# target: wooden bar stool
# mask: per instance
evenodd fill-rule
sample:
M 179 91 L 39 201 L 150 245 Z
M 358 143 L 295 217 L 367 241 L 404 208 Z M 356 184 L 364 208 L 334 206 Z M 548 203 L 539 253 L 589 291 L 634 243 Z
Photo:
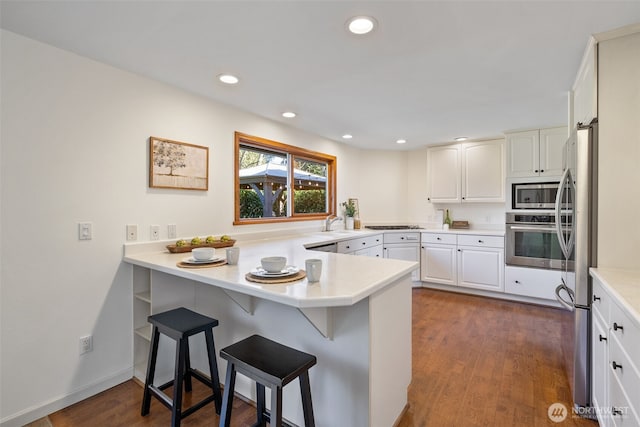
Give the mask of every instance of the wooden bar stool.
M 253 426 L 264 426 L 267 420 L 271 427 L 282 427 L 282 388 L 294 379 L 299 377 L 302 399 L 303 410 L 306 427 L 315 427 L 308 371 L 317 361 L 315 356 L 288 347 L 257 335 L 253 335 L 237 343 L 231 345 L 221 350 L 220 356 L 228 361 L 224 393 L 222 414 L 220 418 L 220 427 L 229 427 L 231 415 L 236 375 L 237 371 L 256 382 L 257 406 L 257 423 Z M 271 412 L 267 411 L 265 405 L 265 387 L 269 387 L 271 391 Z
M 180 426 L 181 420 L 211 402 L 215 402 L 216 413 L 220 414 L 221 408 L 221 395 L 215 348 L 212 329 L 219 324 L 218 320 L 208 317 L 184 308 L 179 308 L 156 314 L 148 317 L 148 321 L 153 325 L 153 329 L 141 411 L 142 416 L 146 416 L 150 411 L 151 396 L 155 397 L 171 411 L 171 426 Z M 175 372 L 174 379 L 159 386 L 153 386 L 160 333 L 176 340 Z M 200 371 L 191 368 L 189 352 L 189 337 L 204 331 L 205 336 L 211 380 L 205 377 Z M 192 390 L 192 377 L 209 386 L 213 390 L 211 395 L 182 412 L 182 390 L 183 382 L 187 393 Z M 173 385 L 173 399 L 171 399 L 162 391 Z

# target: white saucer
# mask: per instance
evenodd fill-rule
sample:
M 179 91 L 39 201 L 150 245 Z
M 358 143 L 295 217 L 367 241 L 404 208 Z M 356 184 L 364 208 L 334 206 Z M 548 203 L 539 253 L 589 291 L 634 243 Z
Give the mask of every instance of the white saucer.
M 189 257 L 184 259 L 183 258 L 182 262 L 188 264 L 195 264 L 193 265 L 201 264 L 205 264 L 218 262 L 224 260 L 224 258 L 220 257 L 214 257 L 208 260 L 197 260 L 193 257 Z
M 297 274 L 299 272 L 299 268 L 292 266 L 287 266 L 279 272 L 269 272 L 261 267 L 257 267 L 249 272 L 256 277 L 271 278 L 276 278 L 285 277 Z

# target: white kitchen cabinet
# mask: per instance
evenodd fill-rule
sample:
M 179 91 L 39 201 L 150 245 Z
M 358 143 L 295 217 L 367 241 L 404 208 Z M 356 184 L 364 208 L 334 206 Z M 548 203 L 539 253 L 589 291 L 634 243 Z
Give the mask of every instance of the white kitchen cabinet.
M 627 305 L 603 282 L 593 275 L 592 310 L 592 392 L 594 407 L 601 410 L 597 412 L 598 420 L 601 426 L 611 427 L 640 426 L 640 324 L 635 316 L 629 313 Z
M 341 241 L 337 243 L 337 252 L 340 253 L 358 255 L 362 256 L 381 257 L 383 256 L 382 248 L 383 238 L 383 234 L 377 234 L 375 235 Z
M 562 273 L 560 270 L 553 270 L 521 267 L 505 266 L 505 292 L 511 294 L 520 295 L 548 300 L 555 301 L 555 289 L 561 283 Z
M 563 149 L 568 136 L 566 127 L 551 128 L 511 133 L 506 134 L 507 144 L 507 178 L 530 177 L 561 177 L 563 167 Z
M 483 141 L 429 148 L 427 152 L 428 200 L 434 203 L 486 202 L 503 202 L 505 187 L 505 152 L 504 139 L 499 140 Z
M 384 258 L 396 259 L 420 262 L 420 232 L 403 232 L 401 233 L 391 232 L 389 233 L 384 233 L 383 241 L 384 241 L 383 249 L 384 253 Z M 416 282 L 420 282 L 420 269 L 417 269 L 412 272 L 412 281 Z
M 421 254 L 421 269 L 421 280 L 427 282 L 449 285 L 456 285 L 457 279 L 457 254 L 456 235 L 444 233 L 422 233 Z
M 460 144 L 429 148 L 427 151 L 427 176 L 428 200 L 435 203 L 446 203 L 459 202 L 462 200 L 461 187 L 461 155 Z
M 457 282 L 458 286 L 482 289 L 500 292 L 504 292 L 504 240 L 502 237 L 477 235 L 459 235 L 457 245 L 457 265 L 458 275 Z

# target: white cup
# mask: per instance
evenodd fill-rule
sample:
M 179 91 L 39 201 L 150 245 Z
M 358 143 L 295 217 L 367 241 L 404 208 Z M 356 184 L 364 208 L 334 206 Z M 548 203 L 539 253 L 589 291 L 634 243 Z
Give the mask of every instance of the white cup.
M 309 282 L 317 282 L 320 280 L 322 269 L 322 259 L 307 259 L 305 262 L 306 274 Z
M 236 265 L 238 262 L 240 249 L 237 247 L 231 247 L 226 249 L 226 254 L 227 264 L 232 265 Z

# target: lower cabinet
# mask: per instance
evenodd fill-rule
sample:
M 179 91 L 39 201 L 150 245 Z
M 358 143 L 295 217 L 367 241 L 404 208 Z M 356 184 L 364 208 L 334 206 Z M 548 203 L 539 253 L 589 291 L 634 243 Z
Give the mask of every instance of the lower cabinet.
M 392 232 L 390 233 L 384 233 L 384 244 L 383 248 L 384 258 L 405 260 L 420 262 L 420 232 Z M 420 269 L 417 269 L 412 272 L 411 278 L 413 282 L 419 282 L 420 280 Z
M 457 285 L 457 240 L 456 235 L 443 233 L 422 233 L 421 256 L 420 260 L 421 266 L 421 281 L 449 285 Z
M 614 293 L 608 291 L 608 287 L 594 277 L 593 284 L 592 323 L 592 388 L 593 404 L 600 426 L 613 427 L 640 426 L 640 325 L 627 311 L 624 304 L 618 301 Z
M 500 236 L 490 236 L 469 234 L 435 233 L 422 233 L 421 258 L 421 279 L 426 282 L 503 292 L 504 288 L 504 238 Z

